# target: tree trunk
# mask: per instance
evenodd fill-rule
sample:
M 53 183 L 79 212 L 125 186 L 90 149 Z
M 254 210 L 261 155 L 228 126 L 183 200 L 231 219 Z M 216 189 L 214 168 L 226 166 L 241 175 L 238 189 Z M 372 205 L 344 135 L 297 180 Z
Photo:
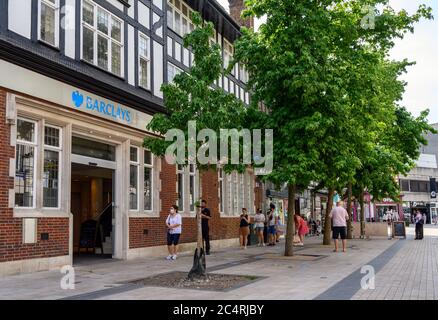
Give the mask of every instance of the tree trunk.
M 287 256 L 293 256 L 293 240 L 295 232 L 295 224 L 294 220 L 295 210 L 295 203 L 296 185 L 288 185 L 288 211 L 287 228 L 286 232 L 285 251 L 284 255 Z
M 361 238 L 364 238 L 365 236 L 365 222 L 364 201 L 364 190 L 361 189 L 360 193 L 360 197 L 359 201 L 360 203 L 360 230 Z
M 195 209 L 198 210 L 196 218 L 197 218 L 197 246 L 194 255 L 193 265 L 187 277 L 192 280 L 196 278 L 206 278 L 206 264 L 205 253 L 203 245 L 202 232 L 202 227 L 201 208 Z M 202 198 L 202 176 L 200 171 L 199 176 L 199 183 L 198 190 L 199 202 Z
M 352 195 L 352 182 L 348 183 L 348 191 L 347 206 L 347 210 L 349 218 L 349 219 L 347 222 L 347 239 L 352 239 L 352 205 L 351 201 Z
M 333 206 L 333 202 L 334 188 L 330 187 L 329 190 L 328 195 L 328 199 L 326 211 L 324 225 L 324 230 L 323 245 L 330 245 L 331 243 L 331 220 L 329 216 Z

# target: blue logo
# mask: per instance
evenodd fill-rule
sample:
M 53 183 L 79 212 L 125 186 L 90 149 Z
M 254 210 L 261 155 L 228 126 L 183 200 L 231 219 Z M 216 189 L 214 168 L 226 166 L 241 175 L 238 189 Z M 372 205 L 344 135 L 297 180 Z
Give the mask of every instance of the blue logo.
M 83 95 L 78 92 L 80 91 L 74 91 L 72 94 L 72 99 L 74 103 L 77 108 L 80 108 L 83 103 L 84 99 Z
M 119 105 L 108 103 L 105 101 L 88 96 L 84 97 L 78 90 L 72 92 L 72 100 L 76 108 L 80 108 L 85 102 L 85 109 L 95 113 L 98 113 L 105 116 L 110 117 L 117 121 L 122 121 L 128 123 L 128 124 L 132 123 L 132 116 L 131 112 L 127 109 Z

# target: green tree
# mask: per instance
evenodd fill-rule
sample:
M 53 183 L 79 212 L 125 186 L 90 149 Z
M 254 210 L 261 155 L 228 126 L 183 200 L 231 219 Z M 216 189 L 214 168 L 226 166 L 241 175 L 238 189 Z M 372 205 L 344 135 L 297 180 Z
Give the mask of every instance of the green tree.
M 184 134 L 186 143 L 178 144 L 184 152 L 184 156 L 178 163 L 184 165 L 193 164 L 200 172 L 198 196 L 202 198 L 202 172 L 211 169 L 215 169 L 220 160 L 213 151 L 217 144 L 216 154 L 220 154 L 219 149 L 222 141 L 220 137 L 220 129 L 240 129 L 245 119 L 246 110 L 243 104 L 232 95 L 226 93 L 220 88 L 213 88 L 213 83 L 223 73 L 220 47 L 216 44 L 210 45 L 209 39 L 214 33 L 213 23 L 204 23 L 198 13 L 194 14 L 192 18 L 196 27 L 194 31 L 184 37 L 184 46 L 190 48 L 194 55 L 194 64 L 188 73 L 184 72 L 176 75 L 172 83 L 164 84 L 162 88 L 166 113 L 155 115 L 146 128 L 163 136 L 172 129 L 180 129 Z M 189 278 L 202 277 L 206 276 L 206 265 L 202 237 L 200 211 L 197 215 L 197 247 L 195 251 L 193 267 L 189 273 Z M 164 156 L 167 149 L 175 142 L 155 137 L 146 137 L 143 144 L 156 155 Z M 204 129 L 209 129 L 215 132 L 218 138 L 216 143 L 208 138 L 189 140 L 189 121 L 196 121 L 195 128 L 197 133 Z M 189 158 L 191 148 L 200 154 L 210 158 L 211 162 L 207 164 L 200 162 L 199 157 Z M 243 170 L 245 166 L 227 164 L 224 169 L 228 172 L 234 169 Z M 172 153 L 176 158 L 178 150 L 174 149 Z
M 403 36 L 405 32 L 412 31 L 413 24 L 422 17 L 430 17 L 430 10 L 422 5 L 414 15 L 409 15 L 404 11 L 397 13 L 387 6 L 381 13 L 374 9 L 376 16 L 373 28 L 363 28 L 364 6 L 387 5 L 388 1 L 382 0 L 288 0 L 247 0 L 248 9 L 244 15 L 266 16 L 266 21 L 256 33 L 246 29 L 236 48 L 236 59 L 245 62 L 251 78 L 249 84 L 252 89 L 254 102 L 263 102 L 269 110 L 268 126 L 274 128 L 274 170 L 268 178 L 277 184 L 287 182 L 289 191 L 289 203 L 285 255 L 293 255 L 292 239 L 295 231 L 292 217 L 295 213 L 295 196 L 299 187 L 304 188 L 312 181 L 321 181 L 329 188 L 329 201 L 333 200 L 330 195 L 342 182 L 346 184 L 354 175 L 355 170 L 361 166 L 359 153 L 352 152 L 357 141 L 366 140 L 369 134 L 363 121 L 373 121 L 374 110 L 368 109 L 365 103 L 359 104 L 362 109 L 358 113 L 366 116 L 361 120 L 355 113 L 352 96 L 349 87 L 351 81 L 363 75 L 365 70 L 354 70 L 355 60 L 361 61 L 360 68 L 367 66 L 367 52 L 386 52 L 392 47 L 394 38 Z M 355 92 L 362 99 L 370 97 L 360 91 Z M 326 243 L 330 240 L 325 235 Z M 354 76 L 349 72 L 357 72 Z M 326 226 L 330 223 L 326 218 Z

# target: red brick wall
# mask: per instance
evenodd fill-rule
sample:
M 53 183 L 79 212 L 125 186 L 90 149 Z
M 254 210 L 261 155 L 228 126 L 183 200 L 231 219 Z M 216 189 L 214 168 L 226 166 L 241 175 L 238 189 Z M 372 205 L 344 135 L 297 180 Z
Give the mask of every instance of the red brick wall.
M 0 140 L 2 143 L 0 145 L 0 262 L 36 258 L 51 257 L 65 255 L 69 255 L 69 223 L 67 218 L 41 218 L 37 219 L 37 243 L 33 244 L 22 244 L 22 218 L 13 218 L 13 210 L 8 208 L 8 203 L 9 189 L 14 188 L 14 179 L 9 176 L 9 159 L 15 157 L 15 148 L 10 146 L 10 127 L 6 122 L 6 91 L 0 88 Z M 49 233 L 49 240 L 43 242 L 40 238 L 42 233 Z
M 167 164 L 163 159 L 162 163 L 160 176 L 162 188 L 160 195 L 162 207 L 159 218 L 130 218 L 130 242 L 130 248 L 137 248 L 162 245 L 166 245 L 166 233 L 165 220 L 168 215 L 168 208 L 175 203 L 177 198 L 176 183 L 177 176 L 175 166 Z M 235 217 L 233 218 L 221 218 L 219 212 L 218 185 L 218 177 L 215 171 L 211 170 L 202 174 L 202 198 L 207 201 L 207 207 L 211 210 L 212 218 L 210 221 L 210 240 L 238 238 L 239 219 Z M 196 219 L 191 217 L 183 217 L 181 243 L 195 242 L 197 238 L 197 234 Z M 143 234 L 144 229 L 148 229 L 148 235 Z

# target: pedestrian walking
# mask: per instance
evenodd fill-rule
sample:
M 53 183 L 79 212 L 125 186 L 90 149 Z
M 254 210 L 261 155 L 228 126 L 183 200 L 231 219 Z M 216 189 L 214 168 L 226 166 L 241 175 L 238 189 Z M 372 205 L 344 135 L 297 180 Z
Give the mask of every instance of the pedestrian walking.
M 338 201 L 335 208 L 332 209 L 329 216 L 332 220 L 333 228 L 333 238 L 335 243 L 335 247 L 334 252 L 338 252 L 338 239 L 340 235 L 342 242 L 343 252 L 346 252 L 346 244 L 347 224 L 346 222 L 349 218 L 347 211 L 342 207 L 342 201 Z
M 424 221 L 423 216 L 420 211 L 417 210 L 415 218 L 415 240 L 421 240 L 423 239 L 423 235 Z
M 205 251 L 206 255 L 210 255 L 210 245 L 209 226 L 209 221 L 211 218 L 211 214 L 210 210 L 206 207 L 207 203 L 206 200 L 201 200 L 201 208 L 202 228 L 202 237 L 205 244 Z
M 258 246 L 265 246 L 264 239 L 263 231 L 264 231 L 265 220 L 265 216 L 260 208 L 255 215 L 254 218 L 254 220 L 255 230 L 258 237 Z
M 167 235 L 167 241 L 168 251 L 169 255 L 165 258 L 168 260 L 176 260 L 178 252 L 178 246 L 179 240 L 182 230 L 182 218 L 178 211 L 178 206 L 172 205 L 170 209 L 170 213 L 166 219 Z
M 275 205 L 271 203 L 270 208 L 270 210 L 268 214 L 268 239 L 269 243 L 268 246 L 275 246 L 276 244 L 276 224 L 275 209 Z
M 249 228 L 250 222 L 249 217 L 247 213 L 247 209 L 246 208 L 242 208 L 242 212 L 240 216 L 240 229 L 239 227 L 240 245 L 241 249 L 247 249 L 247 244 L 249 232 Z

